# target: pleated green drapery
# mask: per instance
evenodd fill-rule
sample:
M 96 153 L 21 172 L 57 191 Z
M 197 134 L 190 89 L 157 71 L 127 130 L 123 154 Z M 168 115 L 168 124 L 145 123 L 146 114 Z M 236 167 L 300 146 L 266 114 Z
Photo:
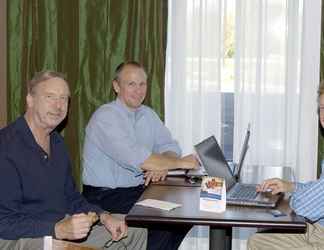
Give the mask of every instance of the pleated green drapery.
M 124 60 L 136 60 L 142 63 L 147 68 L 149 85 L 148 94 L 145 103 L 155 109 L 162 118 L 164 113 L 164 81 L 167 17 L 167 1 L 160 0 L 20 0 L 11 0 L 7 2 L 8 31 L 8 118 L 11 122 L 24 112 L 26 89 L 26 81 L 32 77 L 35 72 L 47 69 L 55 70 L 65 73 L 71 88 L 72 96 L 67 125 L 63 131 L 64 137 L 69 149 L 73 165 L 73 174 L 80 185 L 81 163 L 81 156 L 85 127 L 92 113 L 102 104 L 115 98 L 111 82 L 115 67 Z

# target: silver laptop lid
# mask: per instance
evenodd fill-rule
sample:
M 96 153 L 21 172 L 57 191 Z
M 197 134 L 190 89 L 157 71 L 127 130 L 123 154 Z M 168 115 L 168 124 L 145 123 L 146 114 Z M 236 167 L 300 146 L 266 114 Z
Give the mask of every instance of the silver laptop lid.
M 228 189 L 233 186 L 236 182 L 234 177 L 227 162 L 221 149 L 215 137 L 211 136 L 194 146 L 197 153 L 203 165 L 209 176 L 216 176 L 224 178 L 226 182 L 226 188 Z
M 250 133 L 250 124 L 249 122 L 247 129 L 244 141 L 241 152 L 240 156 L 239 161 L 235 170 L 235 176 L 237 180 L 238 182 L 240 178 L 240 175 L 244 161 L 247 151 L 249 147 L 249 143 Z

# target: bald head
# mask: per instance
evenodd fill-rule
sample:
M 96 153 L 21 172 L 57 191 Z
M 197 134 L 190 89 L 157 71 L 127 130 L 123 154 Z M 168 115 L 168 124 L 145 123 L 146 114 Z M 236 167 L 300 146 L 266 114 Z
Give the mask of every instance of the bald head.
M 116 93 L 120 101 L 124 103 L 129 110 L 135 110 L 140 107 L 145 98 L 147 89 L 147 77 L 146 73 L 144 69 L 140 64 L 133 62 L 130 62 L 121 64 L 117 67 L 115 77 L 113 81 L 113 86 Z
M 124 62 L 120 64 L 116 67 L 115 73 L 114 80 L 119 80 L 123 71 L 126 69 L 133 68 L 142 69 L 142 70 L 144 74 L 146 79 L 147 79 L 147 75 L 143 66 L 139 63 L 135 61 L 127 61 L 129 62 Z

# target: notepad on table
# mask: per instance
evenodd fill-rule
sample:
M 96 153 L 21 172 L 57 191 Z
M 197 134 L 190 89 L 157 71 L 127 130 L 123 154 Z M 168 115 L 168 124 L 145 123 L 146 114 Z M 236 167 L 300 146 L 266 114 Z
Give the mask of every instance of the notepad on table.
M 136 203 L 136 205 L 139 205 L 149 207 L 156 208 L 169 211 L 178 207 L 180 207 L 183 205 L 171 202 L 164 201 L 152 199 L 146 199 Z

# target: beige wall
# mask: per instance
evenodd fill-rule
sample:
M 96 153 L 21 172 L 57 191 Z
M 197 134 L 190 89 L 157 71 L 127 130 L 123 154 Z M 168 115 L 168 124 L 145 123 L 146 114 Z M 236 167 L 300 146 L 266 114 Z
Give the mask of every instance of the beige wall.
M 6 1 L 8 0 L 0 0 L 0 128 L 6 125 L 7 121 L 7 105 L 6 76 L 6 34 L 7 36 L 6 29 Z

